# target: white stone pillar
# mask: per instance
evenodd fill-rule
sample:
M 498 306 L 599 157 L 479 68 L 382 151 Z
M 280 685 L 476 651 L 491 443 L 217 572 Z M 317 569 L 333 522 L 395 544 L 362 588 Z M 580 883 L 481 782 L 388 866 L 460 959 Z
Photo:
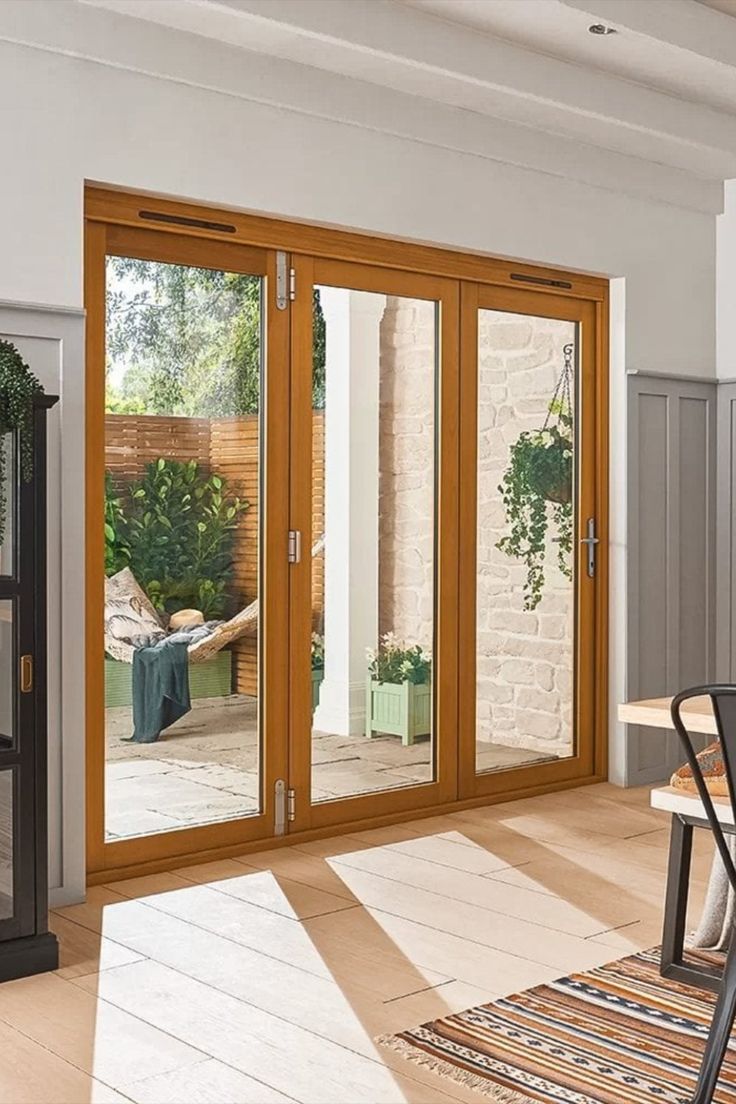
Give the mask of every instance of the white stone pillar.
M 367 671 L 366 648 L 376 648 L 378 629 L 378 543 L 380 323 L 386 304 L 385 295 L 327 287 L 319 289 L 326 327 L 325 476 L 325 545 L 324 610 L 325 670 L 318 706 L 313 717 L 313 729 L 344 736 L 365 732 L 365 683 Z

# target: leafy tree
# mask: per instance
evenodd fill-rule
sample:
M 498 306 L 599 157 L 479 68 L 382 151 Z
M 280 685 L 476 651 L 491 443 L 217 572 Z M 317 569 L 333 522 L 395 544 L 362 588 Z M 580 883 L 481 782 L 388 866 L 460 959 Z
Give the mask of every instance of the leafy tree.
M 215 417 L 256 413 L 259 409 L 263 311 L 260 278 L 236 273 L 120 257 L 109 257 L 106 299 L 108 368 L 107 407 L 110 412 Z M 314 348 L 313 399 L 315 407 L 324 407 L 325 365 L 325 326 L 317 290 L 314 294 Z

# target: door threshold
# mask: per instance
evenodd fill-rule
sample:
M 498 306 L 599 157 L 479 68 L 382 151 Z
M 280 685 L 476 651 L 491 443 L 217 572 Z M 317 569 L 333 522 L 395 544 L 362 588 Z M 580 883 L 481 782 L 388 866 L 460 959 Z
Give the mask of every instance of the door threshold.
M 93 886 L 130 878 L 165 872 L 185 867 L 333 837 L 348 835 L 354 831 L 361 831 L 444 815 L 472 808 L 485 807 L 549 793 L 557 792 L 605 782 L 607 776 L 596 774 L 590 776 L 514 789 L 497 795 L 476 797 L 424 807 L 416 810 L 396 812 L 298 832 L 276 837 L 269 837 L 216 848 L 129 865 L 91 871 L 87 874 L 87 886 Z

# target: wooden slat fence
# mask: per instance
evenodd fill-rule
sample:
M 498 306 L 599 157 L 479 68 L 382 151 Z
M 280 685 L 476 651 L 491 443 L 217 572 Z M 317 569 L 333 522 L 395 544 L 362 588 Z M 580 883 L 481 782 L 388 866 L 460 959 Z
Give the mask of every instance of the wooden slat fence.
M 160 457 L 181 460 L 194 459 L 207 470 L 226 477 L 229 491 L 249 501 L 250 507 L 243 515 L 237 531 L 234 552 L 234 575 L 232 587 L 236 608 L 241 608 L 258 596 L 258 542 L 259 457 L 258 420 L 256 415 L 215 419 L 107 414 L 106 419 L 106 468 L 112 472 L 116 490 L 141 476 L 147 463 Z M 315 410 L 313 418 L 313 498 L 312 521 L 314 540 L 324 532 L 324 414 Z M 237 692 L 257 695 L 257 653 L 255 635 L 235 643 L 232 649 L 234 658 L 234 687 Z M 312 587 L 313 624 L 316 630 L 321 629 L 324 594 L 324 557 L 320 556 L 313 562 Z

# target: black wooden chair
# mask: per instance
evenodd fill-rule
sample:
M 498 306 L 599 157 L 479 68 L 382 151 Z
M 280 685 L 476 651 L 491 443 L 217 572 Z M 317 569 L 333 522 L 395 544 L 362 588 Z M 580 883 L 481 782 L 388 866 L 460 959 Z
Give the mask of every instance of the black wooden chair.
M 736 801 L 734 784 L 736 780 L 736 685 L 707 685 L 682 691 L 673 698 L 671 709 L 673 723 L 681 741 L 705 812 L 732 889 L 736 892 L 736 868 L 729 849 L 724 829 L 717 816 L 711 796 L 707 788 L 692 740 L 682 719 L 681 706 L 690 699 L 699 696 L 710 696 L 722 750 L 730 800 L 736 821 Z M 697 1085 L 691 1104 L 712 1104 L 714 1094 L 736 1015 L 736 930 L 730 942 L 718 991 L 718 998 L 702 1062 Z

